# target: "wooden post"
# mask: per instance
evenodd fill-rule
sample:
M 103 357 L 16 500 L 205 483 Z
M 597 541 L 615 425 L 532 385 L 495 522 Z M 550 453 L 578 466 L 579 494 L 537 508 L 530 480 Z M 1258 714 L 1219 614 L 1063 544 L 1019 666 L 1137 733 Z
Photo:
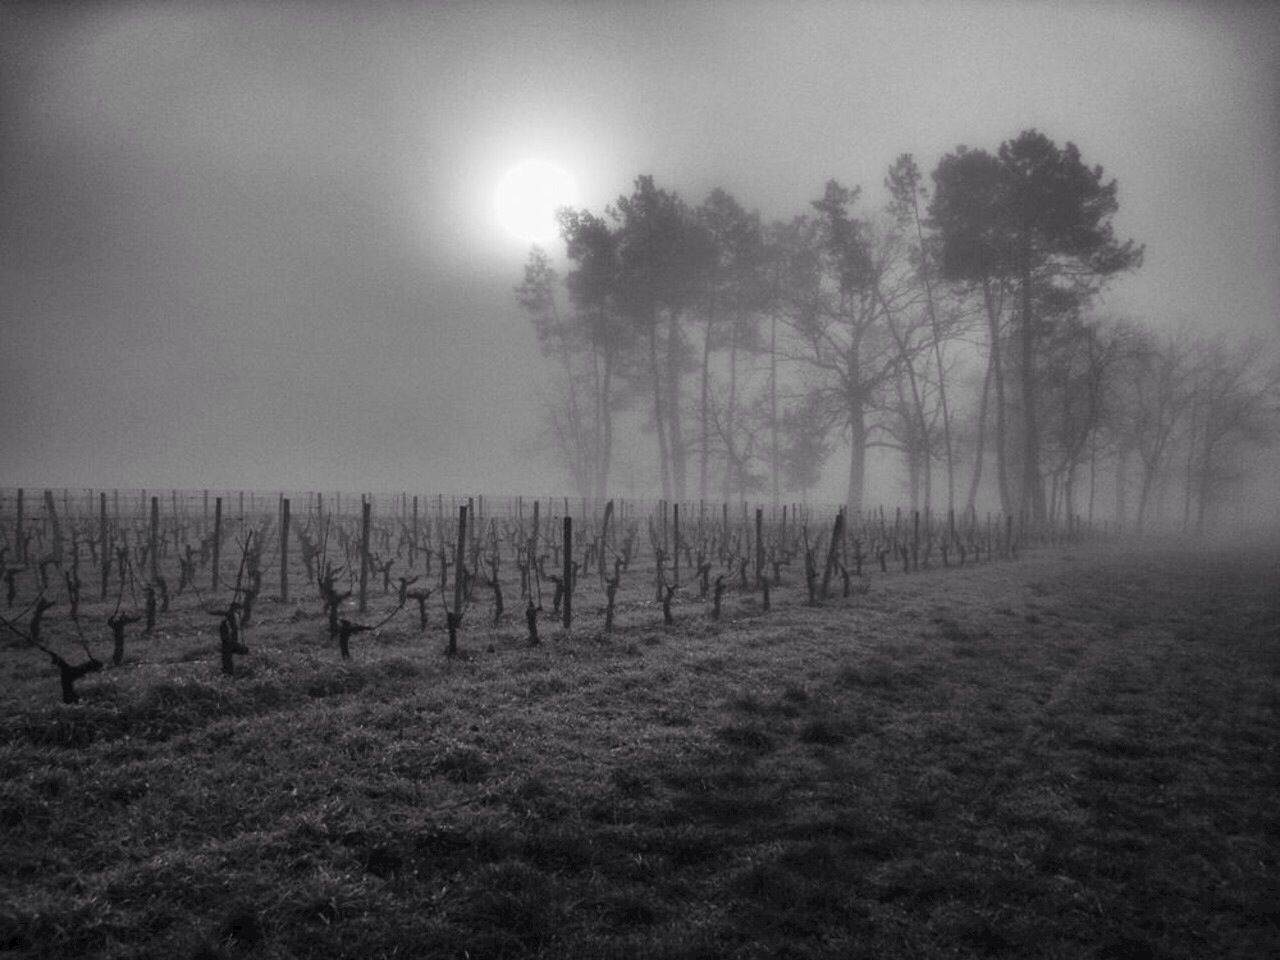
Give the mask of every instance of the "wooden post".
M 290 520 L 290 499 L 284 498 L 281 503 L 280 552 L 280 603 L 287 603 L 289 599 L 288 594 L 288 539 Z
M 214 529 L 214 538 L 212 546 L 212 590 L 217 591 L 219 587 L 219 565 L 220 547 L 222 536 L 221 530 L 222 522 L 222 498 L 218 496 L 215 500 Z
M 202 505 L 202 517 L 201 532 L 202 536 L 207 535 L 208 529 L 208 512 L 209 498 L 208 489 L 203 490 Z
M 362 506 L 360 571 L 358 607 L 360 613 L 367 612 L 367 584 L 369 564 L 369 546 L 371 511 L 371 504 L 368 499 L 362 499 Z
M 151 496 L 151 509 L 149 539 L 149 556 L 150 578 L 153 583 L 158 579 L 158 544 L 159 522 L 159 496 Z
M 105 601 L 107 597 L 108 581 L 108 558 L 110 554 L 111 546 L 108 541 L 107 499 L 104 491 L 99 496 L 99 544 L 102 575 L 101 580 L 101 599 Z
M 673 564 L 673 578 L 672 583 L 678 587 L 679 583 L 680 530 L 680 517 L 679 504 L 675 503 L 672 508 L 673 526 L 672 554 Z
M 448 655 L 453 656 L 456 652 L 456 632 L 461 621 L 465 591 L 464 586 L 464 568 L 466 544 L 467 506 L 463 505 L 459 509 L 459 516 L 455 557 L 455 575 L 454 610 L 447 615 L 453 627 L 449 632 Z
M 16 534 L 17 558 L 20 564 L 25 565 L 27 560 L 26 551 L 26 540 L 24 534 L 24 490 L 20 487 L 17 491 L 16 508 Z
M 913 515 L 912 563 L 913 570 L 919 570 L 919 543 L 920 521 L 920 514 L 918 510 L 914 510 Z
M 44 495 L 45 503 L 45 520 L 52 528 L 52 557 L 60 565 L 63 558 L 63 545 L 61 528 L 52 491 L 46 490 Z M 66 511 L 65 500 L 64 502 L 64 515 Z
M 839 550 L 843 533 L 845 517 L 843 507 L 837 514 L 834 522 L 824 570 L 821 591 L 821 595 L 824 600 L 828 598 L 830 579 L 839 557 Z
M 605 509 L 599 542 L 598 555 L 598 565 L 599 575 L 603 581 L 606 576 L 606 563 L 605 556 L 606 546 L 609 541 L 610 524 L 614 508 L 614 501 L 609 499 Z
M 563 603 L 562 607 L 563 615 L 563 626 L 566 631 L 570 629 L 571 623 L 572 571 L 572 518 L 566 515 L 563 520 L 563 539 L 564 543 L 563 556 Z

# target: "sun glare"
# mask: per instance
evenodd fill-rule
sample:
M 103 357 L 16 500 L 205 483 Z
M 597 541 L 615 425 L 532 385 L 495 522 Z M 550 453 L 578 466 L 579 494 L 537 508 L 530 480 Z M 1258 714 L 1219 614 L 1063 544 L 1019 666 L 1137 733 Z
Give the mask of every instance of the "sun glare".
M 572 206 L 576 201 L 577 190 L 573 174 L 565 168 L 549 161 L 531 158 L 522 161 L 506 172 L 497 185 L 494 196 L 494 206 L 498 219 L 506 231 L 517 240 L 532 243 L 543 243 L 555 238 L 558 232 L 554 211 L 563 206 Z

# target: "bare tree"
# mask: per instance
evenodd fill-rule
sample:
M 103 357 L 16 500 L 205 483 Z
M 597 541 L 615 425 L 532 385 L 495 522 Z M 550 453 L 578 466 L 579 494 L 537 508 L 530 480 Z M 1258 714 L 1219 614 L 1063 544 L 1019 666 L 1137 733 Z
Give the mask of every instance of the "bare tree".
M 818 215 L 806 218 L 800 226 L 804 240 L 789 275 L 788 324 L 796 340 L 789 357 L 803 364 L 807 376 L 809 404 L 822 412 L 821 418 L 849 431 L 850 461 L 845 501 L 850 516 L 857 517 L 863 509 L 867 448 L 886 443 L 875 414 L 885 406 L 884 396 L 898 368 L 898 354 L 886 324 L 885 303 L 889 295 L 880 286 L 892 254 L 891 244 L 874 245 L 865 223 L 850 216 L 848 208 L 859 195 L 833 180 L 827 183 L 823 198 L 812 204 Z
M 1051 458 L 1050 475 L 1052 486 L 1049 515 L 1052 520 L 1060 513 L 1069 522 L 1076 513 L 1075 491 L 1079 471 L 1087 460 L 1095 460 L 1099 436 L 1104 424 L 1111 381 L 1119 363 L 1124 342 L 1124 330 L 1115 324 L 1074 317 L 1060 325 L 1046 350 L 1047 356 L 1042 381 L 1045 398 L 1046 449 Z
M 717 187 L 695 212 L 706 244 L 700 306 L 704 326 L 699 413 L 699 499 L 707 499 L 711 448 L 716 432 L 732 440 L 741 405 L 738 384 L 740 352 L 758 349 L 759 313 L 767 292 L 762 274 L 764 245 L 759 216 L 747 213 L 729 194 Z M 728 344 L 728 388 L 717 415 L 712 409 L 711 351 Z M 727 459 L 724 474 L 724 499 L 729 499 L 736 469 Z
M 940 420 L 947 481 L 947 504 L 949 511 L 955 508 L 956 456 L 952 436 L 952 418 L 947 391 L 947 366 L 944 360 L 944 347 L 949 337 L 945 336 L 935 279 L 937 275 L 933 254 L 936 244 L 927 242 L 920 204 L 929 197 L 920 171 L 911 154 L 902 154 L 890 169 L 885 183 L 892 195 L 890 211 L 909 238 L 909 261 L 921 289 L 932 355 L 937 397 L 937 410 Z M 926 483 L 928 476 L 928 465 L 926 461 Z
M 598 444 L 594 443 L 592 424 L 584 413 L 581 395 L 587 385 L 583 381 L 581 341 L 573 327 L 562 316 L 556 300 L 560 278 L 541 249 L 535 246 L 531 251 L 526 265 L 524 282 L 516 288 L 517 299 L 531 316 L 542 352 L 556 361 L 557 370 L 544 401 L 558 453 L 580 495 L 587 496 L 594 492 L 596 476 L 600 469 Z
M 1128 447 L 1138 454 L 1141 470 L 1136 524 L 1139 531 L 1144 528 L 1152 490 L 1158 477 L 1167 465 L 1175 433 L 1191 399 L 1185 379 L 1190 357 L 1188 345 L 1183 336 L 1168 336 L 1162 339 L 1148 333 L 1135 338 L 1125 360 L 1125 378 L 1130 394 L 1126 401 Z
M 1189 399 L 1188 462 L 1197 464 L 1188 474 L 1188 508 L 1192 488 L 1196 499 L 1196 530 L 1202 531 L 1210 510 L 1219 498 L 1221 490 L 1236 476 L 1230 459 L 1235 447 L 1245 444 L 1269 444 L 1280 431 L 1280 368 L 1261 343 L 1249 341 L 1232 348 L 1219 340 L 1204 346 L 1198 360 Z

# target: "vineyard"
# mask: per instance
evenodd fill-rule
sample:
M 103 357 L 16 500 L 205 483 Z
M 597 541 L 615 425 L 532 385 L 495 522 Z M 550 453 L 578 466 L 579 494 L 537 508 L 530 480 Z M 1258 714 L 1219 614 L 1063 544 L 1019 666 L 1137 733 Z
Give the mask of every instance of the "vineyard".
M 375 496 L 341 495 L 300 495 L 145 493 L 45 491 L 31 509 L 21 489 L 6 499 L 12 511 L 0 550 L 9 630 L 50 656 L 62 675 L 65 702 L 75 702 L 74 680 L 98 669 L 84 624 L 107 624 L 114 666 L 121 665 L 127 632 L 153 633 L 183 614 L 214 618 L 222 642 L 221 667 L 229 675 L 257 603 L 294 604 L 297 617 L 316 602 L 343 659 L 349 658 L 351 637 L 385 626 L 402 612 L 426 634 L 434 617 L 447 632 L 451 656 L 466 614 L 496 631 L 523 622 L 529 643 L 538 643 L 538 622 L 573 627 L 573 598 L 603 606 L 603 625 L 593 612 L 577 618 L 578 629 L 614 631 L 615 616 L 638 619 L 658 607 L 666 627 L 674 624 L 674 611 L 693 603 L 699 616 L 722 617 L 722 601 L 766 612 L 786 570 L 808 604 L 851 593 L 867 572 L 910 571 L 1012 558 L 1021 544 L 1077 540 L 1093 534 L 1082 529 L 1048 530 L 1033 538 L 1011 517 L 960 518 L 880 511 L 852 525 L 838 509 L 825 513 L 796 505 L 773 508 L 719 505 L 680 505 L 532 499 L 514 498 L 486 505 L 483 498 L 391 496 L 386 516 L 375 516 Z M 42 641 L 60 636 L 84 648 L 86 661 L 75 667 Z M 375 626 L 343 615 L 368 614 L 372 605 L 387 614 Z M 49 613 L 64 606 L 64 619 Z
M 1277 944 L 1274 832 L 1276 631 L 1275 550 L 1186 543 L 1164 552 L 1083 526 L 1033 529 L 1011 517 L 874 511 L 854 520 L 835 508 L 586 500 L 304 493 L 7 491 L 0 503 L 0 558 L 4 580 L 0 795 L 6 866 L 0 870 L 0 950 L 19 956 L 672 956 L 1268 956 Z

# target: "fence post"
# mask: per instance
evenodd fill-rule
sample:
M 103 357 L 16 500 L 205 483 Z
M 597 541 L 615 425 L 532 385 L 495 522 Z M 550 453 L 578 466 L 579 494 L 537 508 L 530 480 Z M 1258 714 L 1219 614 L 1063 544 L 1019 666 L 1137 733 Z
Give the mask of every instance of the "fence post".
M 614 500 L 609 500 L 606 506 L 599 540 L 598 559 L 598 565 L 599 575 L 603 582 L 606 577 L 606 564 L 605 555 L 606 547 L 609 542 L 610 524 L 614 508 Z
M 288 539 L 290 520 L 290 499 L 284 498 L 281 503 L 280 556 L 280 603 L 288 603 Z
M 107 501 L 106 493 L 102 492 L 99 496 L 99 544 L 102 575 L 101 590 L 101 599 L 106 600 L 107 595 L 109 562 L 108 558 L 111 547 L 108 541 Z
M 62 530 L 56 509 L 54 497 L 51 491 L 46 490 L 44 494 L 45 504 L 45 522 L 52 527 L 52 555 L 55 561 L 60 564 L 63 558 L 63 551 Z M 66 509 L 64 500 L 64 514 Z
M 536 565 L 537 552 L 540 528 L 540 501 L 535 499 L 533 505 L 533 509 L 532 530 L 529 541 L 530 545 L 530 555 L 529 560 Z
M 359 612 L 363 613 L 367 611 L 367 583 L 369 563 L 369 547 L 371 508 L 371 504 L 367 498 L 362 498 L 361 541 L 361 547 L 359 591 L 358 606 Z
M 214 529 L 212 551 L 212 590 L 216 592 L 219 588 L 219 566 L 220 548 L 222 536 L 222 497 L 216 497 L 215 502 Z
M 570 630 L 571 620 L 572 572 L 572 518 L 566 515 L 563 520 L 563 538 L 564 542 L 563 559 L 563 626 L 566 631 Z
M 151 503 L 150 528 L 149 535 L 149 556 L 150 578 L 153 583 L 158 580 L 158 545 L 159 523 L 159 496 L 151 496 Z
M 16 502 L 16 536 L 17 556 L 20 564 L 25 565 L 27 560 L 26 549 L 26 540 L 24 534 L 24 492 L 23 488 L 18 488 Z
M 455 557 L 455 576 L 454 611 L 448 615 L 454 628 L 449 630 L 448 656 L 456 655 L 456 633 L 461 621 L 465 593 L 464 584 L 464 561 L 465 563 L 467 517 L 468 507 L 464 505 L 459 508 L 459 516 Z
M 672 506 L 673 528 L 672 553 L 673 563 L 673 584 L 678 587 L 680 582 L 679 577 L 680 535 L 680 516 L 679 503 L 677 502 Z

